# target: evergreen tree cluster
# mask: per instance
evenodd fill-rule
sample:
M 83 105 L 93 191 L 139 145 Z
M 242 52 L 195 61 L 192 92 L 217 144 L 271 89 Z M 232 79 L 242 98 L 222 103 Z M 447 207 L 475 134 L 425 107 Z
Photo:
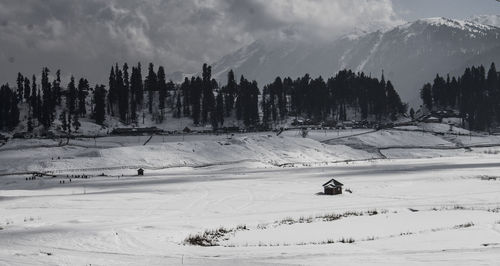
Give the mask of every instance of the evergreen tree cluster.
M 111 67 L 108 87 L 98 84 L 92 89 L 87 79 L 81 78 L 77 81 L 73 76 L 65 88 L 61 86 L 60 70 L 50 82 L 49 68 L 43 68 L 39 85 L 34 74 L 31 80 L 19 73 L 17 79 L 17 90 L 10 90 L 6 84 L 2 90 L 6 96 L 1 99 L 10 102 L 2 105 L 2 126 L 11 128 L 17 125 L 19 118 L 9 122 L 5 122 L 10 113 L 20 113 L 12 108 L 24 103 L 28 110 L 27 126 L 30 132 L 35 126 L 51 127 L 57 115 L 63 131 L 70 133 L 80 127 L 79 118 L 93 118 L 97 124 L 104 125 L 107 115 L 118 119 L 125 124 L 137 124 L 144 123 L 145 116 L 158 123 L 164 122 L 170 112 L 173 118 L 191 118 L 194 124 L 200 126 L 211 125 L 213 129 L 221 128 L 229 118 L 234 118 L 246 127 L 258 127 L 269 128 L 290 117 L 306 117 L 318 122 L 329 120 L 346 120 L 348 111 L 356 113 L 363 119 L 383 119 L 389 116 L 394 119 L 407 110 L 391 83 L 382 77 L 382 81 L 346 69 L 325 81 L 321 76 L 313 80 L 308 74 L 296 79 L 276 77 L 275 81 L 263 87 L 262 94 L 256 81 L 251 81 L 242 76 L 237 80 L 233 71 L 229 71 L 226 84 L 221 86 L 212 76 L 212 68 L 208 64 L 203 64 L 201 76 L 186 77 L 180 85 L 167 80 L 164 67 L 160 66 L 156 69 L 153 63 L 149 63 L 146 75 L 143 80 L 141 65 L 132 66 L 130 73 L 128 63 L 121 65 L 116 64 Z
M 464 122 L 467 122 L 469 128 L 473 130 L 481 130 L 485 131 L 489 130 L 492 126 L 500 124 L 500 75 L 497 71 L 494 62 L 487 73 L 483 66 L 467 68 L 462 76 L 450 78 L 449 74 L 446 78 L 437 75 L 432 84 L 428 83 L 423 86 L 420 95 L 424 105 L 427 109 L 432 111 L 449 110 L 457 110 Z
M 19 117 L 18 100 L 19 102 L 18 94 L 6 84 L 0 87 L 0 129 L 6 130 L 10 130 L 17 126 L 19 122 Z
M 40 83 L 38 83 L 35 75 L 32 76 L 31 80 L 18 72 L 16 83 L 17 83 L 17 91 L 12 90 L 17 100 L 16 105 L 17 110 L 13 114 L 17 114 L 17 118 L 11 121 L 17 121 L 15 125 L 11 125 L 11 128 L 19 123 L 19 104 L 23 104 L 27 107 L 26 122 L 28 132 L 31 132 L 35 126 L 42 126 L 49 129 L 53 124 L 56 118 L 58 108 L 62 110 L 58 118 L 60 119 L 63 125 L 66 124 L 72 125 L 74 129 L 80 128 L 79 117 L 85 117 L 87 113 L 87 97 L 91 91 L 88 80 L 81 78 L 76 86 L 74 77 L 71 77 L 68 85 L 63 89 L 61 85 L 61 74 L 60 69 L 56 71 L 52 81 L 50 81 L 50 70 L 45 67 L 42 70 Z M 6 92 L 9 85 L 4 85 Z M 3 117 L 0 123 L 5 123 Z M 7 103 L 2 106 L 11 106 Z M 64 115 L 64 121 L 61 119 Z M 70 123 L 67 121 L 74 121 Z
M 264 87 L 262 100 L 263 118 L 264 123 L 274 122 L 282 120 L 288 115 L 307 117 L 317 122 L 329 120 L 346 121 L 348 110 L 360 115 L 361 119 L 367 120 L 371 117 L 380 120 L 387 117 L 395 120 L 399 114 L 405 113 L 407 107 L 402 102 L 390 81 L 386 82 L 384 76 L 380 81 L 375 78 L 368 77 L 363 73 L 355 73 L 350 70 L 342 70 L 334 77 L 329 78 L 326 82 L 321 76 L 313 80 L 308 74 L 295 80 L 288 78 L 283 80 L 279 77 L 272 83 Z

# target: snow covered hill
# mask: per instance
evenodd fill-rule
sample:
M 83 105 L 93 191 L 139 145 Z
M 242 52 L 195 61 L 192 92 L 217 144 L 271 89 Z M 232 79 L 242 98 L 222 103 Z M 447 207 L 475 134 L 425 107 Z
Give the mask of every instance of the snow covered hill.
M 311 130 L 306 138 L 302 138 L 299 130 L 288 130 L 277 136 L 273 132 L 264 133 L 244 133 L 231 136 L 225 134 L 217 135 L 182 135 L 152 136 L 117 136 L 100 137 L 95 139 L 81 138 L 71 139 L 68 143 L 54 139 L 12 139 L 0 148 L 0 175 L 31 172 L 46 172 L 56 174 L 102 174 L 124 173 L 132 174 L 139 168 L 154 170 L 189 167 L 202 167 L 243 163 L 258 167 L 299 166 L 321 166 L 339 162 L 358 161 L 393 158 L 423 158 L 465 156 L 471 155 L 478 156 L 497 153 L 495 147 L 500 146 L 500 136 L 493 136 L 474 134 L 456 127 L 453 132 L 448 132 L 449 126 L 444 124 L 422 124 L 418 126 L 411 126 L 377 131 L 368 129 L 342 130 Z M 467 147 L 475 149 L 473 153 L 468 153 Z
M 380 76 L 383 70 L 387 78 L 393 81 L 404 101 L 408 101 L 413 105 L 419 104 L 418 93 L 423 84 L 433 79 L 436 74 L 461 74 L 466 66 L 482 64 L 488 66 L 493 62 L 500 63 L 500 28 L 494 26 L 498 17 L 480 17 L 466 21 L 443 18 L 434 18 L 422 19 L 386 30 L 367 33 L 360 33 L 348 35 L 334 41 L 323 42 L 301 41 L 287 39 L 259 40 L 246 47 L 225 56 L 213 65 L 214 76 L 224 83 L 229 69 L 233 69 L 237 75 L 243 74 L 248 78 L 257 80 L 261 84 L 271 82 L 277 75 L 295 78 L 308 73 L 314 76 L 321 75 L 325 77 L 331 76 L 339 70 L 346 68 L 364 72 L 373 76 Z
M 180 136 L 156 136 L 144 146 L 147 136 L 117 136 L 92 139 L 72 139 L 67 146 L 50 139 L 10 140 L 0 148 L 0 265 L 331 265 L 332 260 L 341 265 L 420 265 L 435 262 L 439 265 L 497 265 L 500 258 L 500 162 L 500 136 L 460 134 L 471 133 L 455 127 L 450 133 L 445 124 L 421 124 L 380 131 L 365 129 L 349 130 L 311 131 L 307 138 L 302 138 L 299 131 L 287 131 L 278 136 L 260 133 L 239 134 L 230 138 L 226 135 L 188 135 L 185 140 Z M 333 196 L 323 195 L 323 184 L 332 178 L 344 183 L 345 194 Z M 34 178 L 24 170 L 48 171 L 56 176 L 43 176 Z M 488 144 L 493 147 L 463 149 L 463 145 Z M 145 167 L 145 175 L 137 176 L 136 167 Z M 213 247 L 199 246 L 204 241 Z M 372 160 L 373 156 L 390 159 Z M 292 164 L 281 167 L 276 166 L 286 162 Z

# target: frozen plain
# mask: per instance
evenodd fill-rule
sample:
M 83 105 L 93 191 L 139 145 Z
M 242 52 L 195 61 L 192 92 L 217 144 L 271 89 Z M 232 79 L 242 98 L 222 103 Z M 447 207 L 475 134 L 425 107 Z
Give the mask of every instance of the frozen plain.
M 186 136 L 183 142 L 179 137 L 155 137 L 145 146 L 141 146 L 147 137 L 111 137 L 94 140 L 71 140 L 69 145 L 62 146 L 50 140 L 12 141 L 0 148 L 0 265 L 322 265 L 336 263 L 343 265 L 498 265 L 500 256 L 500 138 L 493 136 L 458 136 L 451 134 L 438 135 L 415 128 L 373 132 L 369 130 L 311 131 L 307 139 L 301 138 L 299 132 L 290 131 L 278 136 L 268 133 L 227 136 Z M 208 247 L 195 246 L 184 243 L 187 237 L 221 227 L 230 231 L 213 242 L 218 246 Z M 321 195 L 321 185 L 334 176 L 353 192 L 334 197 Z M 25 181 L 28 171 L 47 171 L 59 177 Z M 146 175 L 138 178 L 134 172 L 138 166 L 146 168 Z M 65 179 L 66 175 L 91 175 L 90 179 Z M 441 133 L 438 125 L 426 125 L 426 130 Z

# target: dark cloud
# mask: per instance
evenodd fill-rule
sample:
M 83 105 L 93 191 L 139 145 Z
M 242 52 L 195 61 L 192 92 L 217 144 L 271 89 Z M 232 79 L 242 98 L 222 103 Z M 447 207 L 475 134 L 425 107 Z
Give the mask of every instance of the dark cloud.
M 14 62 L 0 64 L 0 80 L 12 82 L 17 71 L 29 74 L 38 73 L 44 65 L 54 70 L 61 68 L 66 75 L 86 76 L 93 80 L 104 82 L 112 62 L 152 62 L 165 66 L 168 72 L 180 71 L 196 73 L 203 62 L 213 62 L 222 56 L 257 39 L 288 38 L 332 38 L 353 28 L 373 23 L 390 24 L 396 21 L 390 0 L 244 0 L 78 0 L 46 0 L 42 1 L 26 0 L 0 0 L 0 49 L 3 62 L 11 62 L 10 58 L 15 58 Z

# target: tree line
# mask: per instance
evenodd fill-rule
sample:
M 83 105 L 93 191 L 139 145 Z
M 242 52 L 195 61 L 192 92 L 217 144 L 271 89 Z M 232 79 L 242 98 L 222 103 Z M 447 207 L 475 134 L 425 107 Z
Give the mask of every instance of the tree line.
M 432 83 L 427 83 L 422 87 L 420 95 L 424 105 L 427 109 L 432 111 L 451 110 L 457 110 L 465 126 L 472 130 L 488 131 L 493 126 L 500 124 L 500 74 L 496 69 L 496 65 L 492 63 L 487 73 L 484 66 L 466 68 L 462 76 L 454 77 L 450 77 L 449 75 L 445 78 L 437 74 Z
M 354 114 L 359 119 L 365 120 L 370 119 L 379 121 L 388 118 L 395 120 L 400 114 L 404 114 L 407 109 L 407 105 L 403 103 L 390 81 L 386 82 L 384 76 L 380 80 L 367 76 L 363 73 L 355 73 L 350 70 L 342 70 L 332 77 L 325 81 L 321 76 L 314 79 L 307 74 L 295 80 L 277 77 L 274 82 L 264 87 L 262 100 L 263 122 L 267 123 L 285 120 L 287 116 L 306 117 L 317 122 L 330 120 L 337 121 L 348 121 L 348 113 Z
M 212 76 L 211 66 L 203 64 L 201 76 L 186 77 L 182 83 L 176 84 L 167 80 L 164 67 L 160 66 L 156 69 L 151 62 L 143 79 L 141 63 L 131 67 L 126 63 L 121 66 L 116 64 L 111 67 L 107 86 L 100 84 L 91 87 L 88 80 L 84 78 L 76 79 L 72 76 L 67 86 L 62 88 L 59 69 L 50 81 L 50 70 L 44 66 L 42 70 L 41 79 L 39 83 L 34 75 L 30 78 L 19 73 L 17 77 L 17 88 L 12 88 L 7 84 L 2 86 L 0 92 L 0 129 L 11 130 L 19 124 L 20 107 L 26 109 L 24 121 L 29 132 L 39 126 L 49 129 L 58 118 L 62 129 L 69 133 L 80 128 L 80 118 L 89 118 L 103 126 L 107 117 L 113 117 L 125 124 L 140 125 L 147 117 L 158 123 L 163 123 L 168 118 L 190 118 L 194 125 L 211 125 L 213 129 L 224 127 L 227 120 L 236 120 L 246 127 L 256 127 L 268 129 L 278 125 L 290 117 L 304 117 L 319 123 L 326 121 L 345 121 L 354 114 L 357 118 L 377 120 L 394 119 L 406 112 L 406 108 L 390 81 L 370 77 L 362 73 L 355 73 L 349 70 L 343 70 L 325 81 L 322 77 L 312 78 L 307 74 L 294 80 L 289 77 L 284 78 L 278 77 L 271 83 L 260 89 L 256 81 L 251 81 L 242 76 L 237 80 L 232 70 L 228 72 L 226 85 L 220 85 Z

